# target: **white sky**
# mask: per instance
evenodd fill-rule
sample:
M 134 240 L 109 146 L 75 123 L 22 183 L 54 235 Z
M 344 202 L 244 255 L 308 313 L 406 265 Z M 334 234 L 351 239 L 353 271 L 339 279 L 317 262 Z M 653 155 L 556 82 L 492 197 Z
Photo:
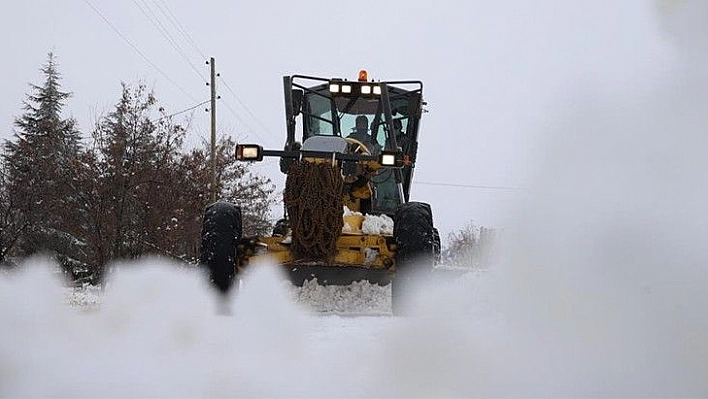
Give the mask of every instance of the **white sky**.
M 281 148 L 285 137 L 281 76 L 298 73 L 316 76 L 355 78 L 358 69 L 367 69 L 371 78 L 385 80 L 422 79 L 430 113 L 424 115 L 415 180 L 422 182 L 533 188 L 533 163 L 544 150 L 543 131 L 553 123 L 561 107 L 579 92 L 617 88 L 623 90 L 648 84 L 662 71 L 670 58 L 657 26 L 655 1 L 507 1 L 501 2 L 369 1 L 353 2 L 311 1 L 300 7 L 289 1 L 248 2 L 139 0 L 135 1 L 88 1 L 164 74 L 160 73 L 123 40 L 85 1 L 27 1 L 5 3 L 0 23 L 2 93 L 0 97 L 0 138 L 10 138 L 13 118 L 21 113 L 21 103 L 29 89 L 28 83 L 42 83 L 39 69 L 50 50 L 57 55 L 65 89 L 74 93 L 65 111 L 78 119 L 80 128 L 86 135 L 98 116 L 118 100 L 121 80 L 134 84 L 141 80 L 153 88 L 162 106 L 174 113 L 209 98 L 209 90 L 205 83 L 208 72 L 203 56 L 215 56 L 218 70 L 238 98 L 223 84 L 217 85 L 222 99 L 217 108 L 219 131 L 243 141 L 258 142 L 269 148 Z M 480 189 L 414 184 L 411 198 L 430 203 L 443 237 L 470 222 L 493 227 L 504 226 L 514 198 L 525 191 Z M 189 143 L 197 143 L 209 136 L 209 117 L 200 106 L 194 114 Z M 182 57 L 145 15 L 152 11 L 186 54 Z M 180 34 L 161 10 L 169 10 L 188 32 L 198 51 Z M 257 168 L 272 177 L 282 189 L 283 178 L 272 163 Z

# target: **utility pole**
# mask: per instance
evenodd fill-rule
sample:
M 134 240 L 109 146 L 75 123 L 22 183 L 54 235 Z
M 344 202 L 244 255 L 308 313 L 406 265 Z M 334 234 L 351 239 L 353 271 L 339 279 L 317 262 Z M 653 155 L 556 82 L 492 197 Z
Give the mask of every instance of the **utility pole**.
M 216 80 L 216 74 L 215 61 L 213 57 L 211 57 L 209 62 L 211 71 L 211 78 L 210 82 L 211 94 L 211 148 L 212 174 L 212 202 L 217 202 L 217 178 L 216 141 Z

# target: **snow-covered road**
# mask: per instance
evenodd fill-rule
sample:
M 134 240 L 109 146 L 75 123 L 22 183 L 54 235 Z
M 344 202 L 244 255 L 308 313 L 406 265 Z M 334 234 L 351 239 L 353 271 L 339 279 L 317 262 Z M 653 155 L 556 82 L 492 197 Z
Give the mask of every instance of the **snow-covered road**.
M 224 306 L 204 283 L 204 275 L 155 260 L 119 268 L 104 293 L 91 289 L 66 291 L 51 272 L 53 266 L 45 260 L 34 260 L 27 270 L 0 278 L 0 313 L 4 326 L 0 334 L 0 396 L 15 397 L 55 396 L 114 397 L 139 396 L 179 397 L 188 396 L 299 397 L 396 396 L 413 393 L 406 387 L 418 385 L 400 372 L 414 362 L 425 364 L 429 359 L 403 354 L 414 332 L 420 339 L 421 329 L 408 327 L 410 320 L 390 316 L 390 289 L 360 282 L 344 288 L 309 286 L 299 290 L 283 282 L 272 267 L 264 266 L 245 278 L 238 296 Z M 439 394 L 446 391 L 428 383 L 425 392 Z M 444 345 L 460 346 L 455 341 Z
M 617 306 L 603 302 L 602 295 L 586 301 L 581 294 L 569 293 L 564 302 L 542 302 L 547 308 L 534 309 L 540 298 L 526 301 L 506 290 L 502 273 L 472 273 L 455 280 L 430 284 L 415 295 L 416 314 L 407 318 L 382 315 L 377 306 L 356 300 L 357 315 L 310 312 L 293 300 L 293 289 L 282 282 L 271 267 L 262 267 L 246 278 L 239 294 L 228 303 L 228 316 L 199 273 L 154 260 L 121 267 L 99 299 L 90 292 L 72 300 L 87 303 L 88 307 L 68 306 L 66 289 L 59 284 L 46 261 L 34 260 L 32 268 L 0 278 L 0 397 L 419 397 L 520 396 L 627 396 L 694 394 L 704 392 L 705 354 L 699 351 L 703 337 L 692 343 L 672 340 L 673 328 L 656 329 L 663 311 L 634 314 L 636 303 Z M 357 287 L 352 292 L 372 294 L 372 302 L 381 302 L 381 287 Z M 682 331 L 679 340 L 702 330 Z M 338 293 L 341 308 L 349 294 Z M 324 301 L 324 293 L 305 295 Z M 364 309 L 375 309 L 368 315 L 362 315 Z M 625 299 L 637 299 L 634 293 Z

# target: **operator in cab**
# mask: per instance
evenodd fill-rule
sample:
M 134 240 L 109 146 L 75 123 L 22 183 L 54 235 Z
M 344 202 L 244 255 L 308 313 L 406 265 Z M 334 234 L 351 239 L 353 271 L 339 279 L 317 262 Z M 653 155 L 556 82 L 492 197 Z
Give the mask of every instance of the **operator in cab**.
M 368 150 L 371 155 L 375 155 L 379 153 L 381 149 L 379 143 L 372 139 L 372 137 L 369 133 L 369 123 L 368 119 L 366 115 L 358 115 L 355 121 L 355 126 L 351 134 L 346 138 L 351 138 L 356 140 L 363 144 Z

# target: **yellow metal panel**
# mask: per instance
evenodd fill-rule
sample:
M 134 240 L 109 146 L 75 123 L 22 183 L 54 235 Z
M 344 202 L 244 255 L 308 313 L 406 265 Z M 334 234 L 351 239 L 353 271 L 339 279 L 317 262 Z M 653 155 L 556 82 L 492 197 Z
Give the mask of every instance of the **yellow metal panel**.
M 381 236 L 361 234 L 357 235 L 341 235 L 337 242 L 337 250 L 332 260 L 332 265 L 366 267 L 374 269 L 384 269 L 391 268 L 395 262 L 394 252 L 389 247 L 385 237 Z M 284 237 L 258 237 L 256 245 L 256 251 L 251 254 L 247 254 L 247 264 L 267 259 L 274 262 L 284 264 L 297 262 L 292 255 L 288 244 L 283 244 Z

